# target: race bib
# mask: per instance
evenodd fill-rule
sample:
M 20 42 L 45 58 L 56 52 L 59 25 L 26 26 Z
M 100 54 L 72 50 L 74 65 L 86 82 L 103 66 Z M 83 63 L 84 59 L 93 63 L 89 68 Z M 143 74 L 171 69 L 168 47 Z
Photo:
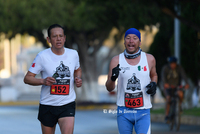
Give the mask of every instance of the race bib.
M 70 79 L 57 79 L 57 81 L 56 79 L 57 83 L 53 84 L 50 89 L 50 93 L 56 95 L 68 95 L 69 94 L 70 84 Z
M 137 92 L 139 93 L 125 93 L 125 106 L 129 108 L 136 108 L 144 106 L 143 105 L 143 96 L 142 92 Z

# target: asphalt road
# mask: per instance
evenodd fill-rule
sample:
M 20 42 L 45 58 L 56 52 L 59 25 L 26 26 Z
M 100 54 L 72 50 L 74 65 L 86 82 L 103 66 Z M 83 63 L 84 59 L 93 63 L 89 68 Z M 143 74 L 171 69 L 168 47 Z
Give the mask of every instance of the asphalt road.
M 0 106 L 0 134 L 41 134 L 41 130 L 39 121 L 37 120 L 38 106 Z M 74 134 L 118 134 L 116 118 L 116 111 L 107 109 L 107 111 L 103 110 L 77 110 L 76 112 L 75 123 Z M 179 132 L 173 131 L 169 131 L 168 127 L 166 124 L 162 123 L 156 123 L 152 122 L 151 127 L 152 125 L 152 134 L 200 134 L 200 126 L 182 125 L 181 124 L 180 130 Z M 55 134 L 60 134 L 60 131 L 58 125 L 57 125 Z

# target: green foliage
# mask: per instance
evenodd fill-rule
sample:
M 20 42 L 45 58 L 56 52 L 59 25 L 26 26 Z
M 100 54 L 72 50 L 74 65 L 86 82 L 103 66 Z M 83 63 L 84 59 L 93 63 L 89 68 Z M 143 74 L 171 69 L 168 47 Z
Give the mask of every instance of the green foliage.
M 14 36 L 16 33 L 20 33 L 27 32 L 32 34 L 39 32 L 43 29 L 48 28 L 48 26 L 54 23 L 58 23 L 64 26 L 66 29 L 77 32 L 90 32 L 95 30 L 100 32 L 109 31 L 112 27 L 123 28 L 125 32 L 125 30 L 131 27 L 141 28 L 145 25 L 150 24 L 156 24 L 157 20 L 154 18 L 159 18 L 159 9 L 152 4 L 149 6 L 149 2 L 144 2 L 129 0 L 124 1 L 118 0 L 113 1 L 109 0 L 104 0 L 100 1 L 96 0 L 56 0 L 58 1 L 50 0 L 32 0 L 8 1 L 0 0 L 0 15 L 1 13 L 0 19 L 5 21 L 0 21 L 0 31 L 3 32 L 8 33 L 8 31 L 12 31 Z
M 200 79 L 200 72 L 198 71 L 200 67 L 200 63 L 199 65 L 200 59 L 200 38 L 198 37 L 198 33 L 200 32 L 185 25 L 181 25 L 181 63 L 184 67 L 188 75 L 193 81 L 196 85 L 198 79 Z M 200 7 L 199 5 L 194 3 L 189 3 L 191 4 L 184 5 L 184 9 L 182 9 L 182 14 L 185 18 L 186 17 L 193 22 L 198 23 L 200 22 L 200 17 L 199 19 L 200 13 Z
M 197 31 L 194 30 L 184 26 L 182 26 L 181 31 L 182 29 L 181 40 L 181 53 L 182 55 L 181 60 L 181 64 L 184 66 L 185 70 L 190 78 L 194 81 L 193 82 L 197 83 L 197 80 L 200 79 L 200 72 L 198 71 L 200 67 L 199 60 L 200 62 L 200 41 L 197 36 L 198 35 Z
M 182 21 L 180 21 L 181 27 L 181 45 L 180 43 L 181 51 L 180 49 L 181 60 L 180 62 L 183 67 L 185 70 L 188 77 L 191 78 L 195 85 L 196 83 L 197 85 L 197 81 L 200 77 L 200 74 L 198 70 L 200 67 L 199 60 L 200 62 L 200 39 L 198 39 L 198 26 L 194 25 L 195 23 L 199 25 L 200 19 L 199 17 L 200 13 L 200 7 L 198 2 L 188 2 L 184 1 L 179 3 L 181 6 L 181 13 Z M 167 62 L 167 57 L 174 55 L 174 19 L 169 17 L 171 16 L 167 16 L 163 14 L 159 19 L 160 27 L 159 31 L 156 36 L 154 41 L 151 46 L 149 53 L 152 53 L 155 57 L 157 61 L 157 71 L 160 79 L 160 73 L 162 68 Z M 172 5 L 167 7 L 172 9 Z M 166 8 L 167 6 L 163 4 Z
M 170 39 L 174 36 L 173 31 L 173 21 L 172 19 L 168 19 L 166 15 L 163 15 L 161 19 L 160 17 L 160 26 L 159 31 L 156 36 L 155 35 L 154 41 L 151 46 L 149 50 L 149 53 L 153 54 L 156 60 L 156 65 L 158 77 L 158 79 L 160 83 L 161 73 L 162 68 L 167 62 L 167 57 L 174 54 L 170 51 Z
M 68 20 L 62 21 L 61 17 L 62 18 L 66 18 L 63 16 L 69 16 L 67 11 L 66 4 L 65 4 L 60 0 L 56 1 L 50 0 L 47 1 L 43 0 L 33 0 L 27 1 L 29 0 L 11 1 L 5 1 L 1 0 L 0 3 L 2 4 L 2 8 L 0 8 L 0 12 L 2 15 L 0 16 L 1 20 L 5 20 L 0 22 L 0 26 L 1 32 L 5 32 L 6 33 L 11 30 L 12 32 L 13 30 L 13 34 L 26 32 L 31 33 L 34 31 L 40 31 L 45 28 L 47 28 L 50 24 L 55 23 L 60 23 L 61 25 Z
M 200 108 L 196 107 L 191 109 L 186 109 L 183 111 L 183 115 L 187 115 L 200 116 L 200 111 L 199 113 L 200 109 Z
M 154 114 L 165 114 L 165 109 L 161 108 L 159 109 L 151 109 L 151 113 Z
M 200 111 L 199 113 L 200 109 L 200 108 L 194 107 L 195 108 L 187 109 L 183 109 L 183 117 L 184 115 L 195 116 L 200 116 Z M 165 109 L 161 108 L 162 109 L 151 109 L 151 113 L 154 114 L 165 114 Z
M 97 52 L 100 47 L 112 28 L 115 27 L 119 29 L 119 33 L 118 38 L 120 39 L 123 34 L 128 28 L 133 27 L 140 29 L 144 29 L 144 25 L 154 25 L 158 23 L 160 24 L 160 29 L 150 49 L 149 53 L 153 54 L 157 61 L 157 71 L 160 75 L 161 68 L 166 62 L 166 58 L 171 55 L 173 55 L 174 36 L 173 31 L 173 16 L 175 16 L 174 7 L 176 1 L 172 0 L 124 0 L 126 1 L 118 0 L 55 0 L 19 0 L 21 1 L 13 0 L 0 0 L 0 32 L 6 32 L 10 38 L 17 33 L 28 33 L 33 35 L 45 45 L 46 41 L 43 36 L 42 30 L 48 28 L 51 24 L 56 23 L 62 25 L 66 29 L 67 39 L 67 46 L 77 43 L 80 51 L 79 52 L 83 56 L 91 46 L 95 48 L 93 54 L 82 57 L 83 62 L 89 60 L 87 56 L 94 56 L 89 58 L 95 58 L 95 52 Z M 200 79 L 200 73 L 197 73 L 200 66 L 199 62 L 200 58 L 200 48 L 197 29 L 199 29 L 199 26 L 193 24 L 199 24 L 200 20 L 200 8 L 198 0 L 194 0 L 192 1 L 180 1 L 181 7 L 181 29 L 181 62 L 187 73 L 195 83 L 199 77 Z M 97 39 L 99 40 L 99 44 L 95 46 L 93 42 Z

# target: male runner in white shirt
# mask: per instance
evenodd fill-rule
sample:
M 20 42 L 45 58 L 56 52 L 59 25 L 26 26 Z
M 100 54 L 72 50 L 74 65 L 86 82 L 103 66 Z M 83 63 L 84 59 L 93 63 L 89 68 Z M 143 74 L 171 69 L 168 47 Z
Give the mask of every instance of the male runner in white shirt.
M 25 83 L 33 86 L 42 85 L 41 92 L 39 111 L 38 115 L 38 119 L 41 123 L 42 131 L 43 134 L 51 134 L 55 133 L 55 128 L 57 123 L 58 123 L 62 134 L 73 134 L 74 125 L 75 107 L 75 101 L 76 95 L 74 89 L 74 82 L 77 87 L 81 87 L 82 83 L 81 74 L 81 70 L 79 62 L 79 57 L 77 51 L 70 49 L 64 47 L 66 37 L 64 34 L 64 28 L 57 24 L 52 24 L 48 29 L 48 35 L 47 39 L 49 43 L 51 43 L 52 47 L 42 51 L 37 55 L 27 73 L 24 78 Z M 41 73 L 42 78 L 36 78 L 35 75 Z

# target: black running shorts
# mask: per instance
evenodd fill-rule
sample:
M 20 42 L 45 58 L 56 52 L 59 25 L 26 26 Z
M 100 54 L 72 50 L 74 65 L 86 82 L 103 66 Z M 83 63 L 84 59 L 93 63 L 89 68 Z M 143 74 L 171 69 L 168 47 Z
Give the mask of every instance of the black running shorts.
M 39 107 L 38 120 L 45 126 L 52 127 L 57 124 L 59 118 L 66 117 L 74 117 L 75 115 L 75 108 L 76 106 L 75 101 L 72 102 L 62 106 L 53 106 L 40 104 Z

